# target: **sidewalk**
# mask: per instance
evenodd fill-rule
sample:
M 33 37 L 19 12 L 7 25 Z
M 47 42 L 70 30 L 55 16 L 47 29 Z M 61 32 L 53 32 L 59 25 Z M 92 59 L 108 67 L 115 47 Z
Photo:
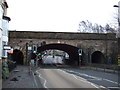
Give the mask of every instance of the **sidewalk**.
M 33 73 L 30 74 L 29 71 L 29 66 L 17 66 L 11 73 L 8 79 L 4 81 L 3 80 L 2 87 L 3 88 L 37 88 L 35 80 Z

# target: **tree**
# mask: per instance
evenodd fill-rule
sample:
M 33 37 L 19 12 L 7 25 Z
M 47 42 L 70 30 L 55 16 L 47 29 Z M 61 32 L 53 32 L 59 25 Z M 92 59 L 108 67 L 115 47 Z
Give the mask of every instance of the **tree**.
M 106 24 L 105 29 L 107 33 L 116 33 L 116 32 L 115 28 L 113 28 L 108 24 Z
M 110 28 L 115 30 L 108 30 L 117 34 L 115 35 L 118 37 L 120 37 L 120 26 L 119 28 L 120 24 L 120 21 L 118 15 L 118 9 L 116 9 L 114 13 L 113 11 L 113 17 L 112 15 L 113 19 L 111 23 L 112 24 L 108 24 L 113 28 Z
M 104 27 L 100 25 L 99 26 L 96 22 L 93 27 L 94 34 L 95 33 L 104 33 L 105 31 L 104 32 Z
M 86 21 L 82 21 L 79 23 L 79 27 L 78 31 L 86 33 L 90 32 L 88 33 L 92 33 L 93 29 L 92 31 L 93 27 L 93 26 L 91 22 L 87 20 Z
M 82 21 L 79 23 L 79 27 L 78 31 L 86 33 L 104 33 L 104 27 L 102 27 L 102 26 L 97 24 L 97 23 L 94 24 L 87 20 L 86 21 Z
M 115 26 L 110 24 L 106 24 L 105 26 L 100 25 L 96 23 L 94 24 L 87 20 L 86 21 L 82 21 L 79 23 L 79 27 L 78 31 L 85 33 L 118 33 L 118 31 L 119 30 L 120 30 L 119 28 L 117 31 L 117 27 L 116 29 Z M 119 32 L 120 32 L 120 31 L 119 31 Z

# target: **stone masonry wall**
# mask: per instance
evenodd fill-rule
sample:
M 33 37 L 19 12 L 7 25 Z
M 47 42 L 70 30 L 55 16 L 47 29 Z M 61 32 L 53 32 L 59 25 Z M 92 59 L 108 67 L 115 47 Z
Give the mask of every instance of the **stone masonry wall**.
M 84 58 L 87 62 L 88 56 L 88 50 L 91 49 L 91 53 L 96 52 L 94 51 L 99 51 L 103 53 L 105 57 L 112 59 L 115 59 L 117 54 L 117 40 L 115 36 L 115 34 L 97 34 L 81 33 L 71 33 L 55 32 L 36 32 L 14 31 L 10 31 L 9 36 L 9 45 L 13 47 L 14 48 L 19 48 L 23 53 L 25 58 L 26 56 L 26 44 L 27 42 L 29 46 L 30 44 L 40 46 L 41 42 L 45 41 L 47 45 L 48 44 L 53 43 L 58 43 L 58 41 L 61 43 L 67 44 L 78 47 L 82 48 L 84 53 L 85 53 L 86 57 Z M 26 60 L 24 60 L 24 65 L 26 62 Z

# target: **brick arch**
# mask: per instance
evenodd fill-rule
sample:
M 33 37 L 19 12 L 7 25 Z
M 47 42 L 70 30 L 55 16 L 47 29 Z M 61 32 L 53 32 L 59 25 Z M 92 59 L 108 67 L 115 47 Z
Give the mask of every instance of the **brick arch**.
M 94 51 L 91 56 L 92 63 L 95 63 L 104 64 L 106 59 L 104 55 L 101 51 Z
M 24 57 L 23 52 L 17 49 L 14 49 L 13 52 L 12 58 L 14 62 L 15 60 L 17 64 L 23 65 L 24 61 Z
M 43 46 L 38 47 L 37 50 L 38 53 L 43 52 L 43 51 L 52 49 L 66 51 L 64 52 L 68 53 L 70 59 L 69 62 L 70 60 L 69 64 L 74 65 L 78 64 L 76 65 L 78 65 L 79 58 L 78 51 L 79 48 L 71 45 L 66 44 L 54 43 L 52 44 L 47 44 Z

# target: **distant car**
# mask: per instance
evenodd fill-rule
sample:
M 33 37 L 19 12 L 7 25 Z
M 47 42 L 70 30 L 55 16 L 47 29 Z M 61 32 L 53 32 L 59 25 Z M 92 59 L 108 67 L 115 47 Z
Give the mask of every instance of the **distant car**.
M 69 56 L 66 52 L 65 57 L 65 59 L 69 59 Z

